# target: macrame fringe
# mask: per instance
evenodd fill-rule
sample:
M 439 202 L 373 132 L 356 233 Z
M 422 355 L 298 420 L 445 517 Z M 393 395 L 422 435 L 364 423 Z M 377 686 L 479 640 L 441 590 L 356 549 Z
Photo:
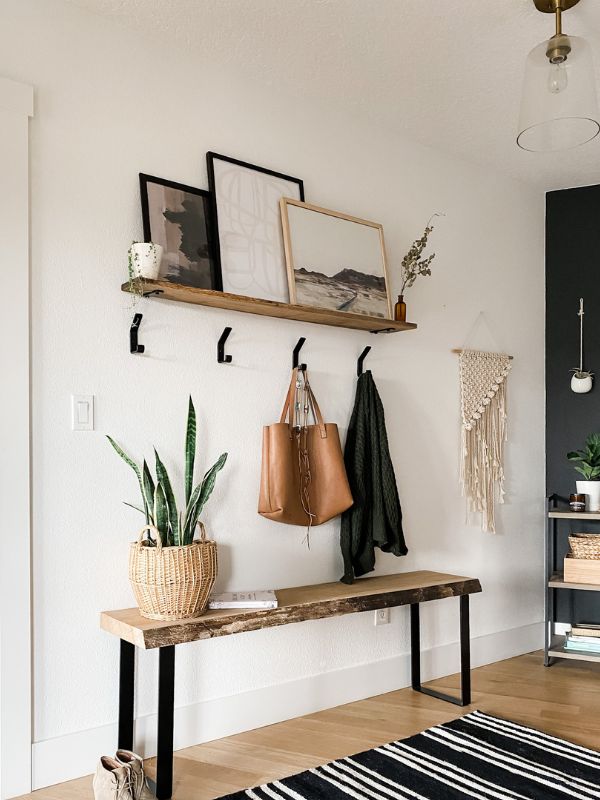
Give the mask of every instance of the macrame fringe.
M 505 379 L 510 367 L 508 360 L 504 361 L 502 356 L 493 354 L 493 358 L 497 359 L 491 385 L 475 410 L 473 404 L 473 391 L 469 396 L 469 377 L 470 367 L 477 371 L 477 356 L 486 356 L 488 370 L 492 365 L 488 360 L 492 354 L 479 354 L 469 350 L 463 363 L 461 355 L 461 386 L 463 415 L 460 478 L 463 494 L 466 498 L 468 511 L 481 513 L 481 529 L 495 534 L 495 502 L 504 503 L 504 444 L 507 439 L 507 412 Z

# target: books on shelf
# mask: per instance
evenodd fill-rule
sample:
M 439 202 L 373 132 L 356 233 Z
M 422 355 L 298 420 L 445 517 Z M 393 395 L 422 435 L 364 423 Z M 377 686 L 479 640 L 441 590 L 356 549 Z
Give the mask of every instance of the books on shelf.
M 256 591 L 233 592 L 211 595 L 208 606 L 210 610 L 223 609 L 247 609 L 278 608 L 278 603 L 276 595 L 273 590 L 264 590 Z
M 590 622 L 583 622 L 578 625 L 571 625 L 571 634 L 575 637 L 592 637 L 595 639 L 600 639 L 600 625 Z
M 600 625 L 591 623 L 572 624 L 571 634 L 575 637 L 589 637 L 600 638 Z
M 567 633 L 565 640 L 564 649 L 569 650 L 588 652 L 596 653 L 600 654 L 600 640 L 598 637 L 590 636 L 585 636 L 579 635 L 575 636 L 571 633 Z

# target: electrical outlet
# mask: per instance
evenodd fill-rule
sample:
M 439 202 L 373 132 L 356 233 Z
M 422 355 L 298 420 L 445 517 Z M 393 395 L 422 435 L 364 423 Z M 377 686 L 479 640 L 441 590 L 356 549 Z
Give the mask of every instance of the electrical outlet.
M 374 625 L 376 626 L 385 625 L 390 623 L 390 608 L 383 608 L 375 610 Z
M 72 430 L 77 431 L 85 431 L 94 430 L 94 395 L 71 395 L 72 421 Z

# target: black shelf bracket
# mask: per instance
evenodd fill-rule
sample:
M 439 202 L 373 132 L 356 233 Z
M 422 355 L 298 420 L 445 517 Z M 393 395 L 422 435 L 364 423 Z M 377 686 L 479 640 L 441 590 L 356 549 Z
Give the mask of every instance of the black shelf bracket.
M 357 376 L 360 376 L 363 372 L 363 364 L 364 360 L 370 351 L 372 346 L 366 346 L 360 355 L 357 362 Z
M 226 364 L 232 363 L 232 355 L 225 355 L 225 344 L 229 336 L 232 331 L 232 327 L 225 327 L 218 341 L 217 348 L 217 362 L 221 364 Z
M 145 347 L 138 343 L 138 335 L 139 329 L 143 316 L 141 313 L 135 313 L 132 324 L 130 328 L 130 354 L 141 354 L 145 352 Z
M 293 357 L 292 368 L 294 369 L 298 368 L 299 371 L 306 371 L 307 365 L 303 363 L 299 365 L 299 354 L 306 340 L 305 337 L 301 337 L 298 341 L 293 351 Z

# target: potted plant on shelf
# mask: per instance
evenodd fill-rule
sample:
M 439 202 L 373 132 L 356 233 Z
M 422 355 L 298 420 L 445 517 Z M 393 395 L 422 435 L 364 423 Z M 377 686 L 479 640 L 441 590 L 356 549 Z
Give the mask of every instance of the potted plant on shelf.
M 445 215 L 436 213 L 429 219 L 422 237 L 414 241 L 410 249 L 401 262 L 401 271 L 402 281 L 400 293 L 394 309 L 394 317 L 396 321 L 406 322 L 406 304 L 404 301 L 404 293 L 406 289 L 412 287 L 419 275 L 431 276 L 431 264 L 436 254 L 434 253 L 422 259 L 423 252 L 427 246 L 429 236 L 434 228 L 431 221 L 436 217 Z
M 132 294 L 139 297 L 143 296 L 145 289 L 145 281 L 157 279 L 159 276 L 163 250 L 162 246 L 151 242 L 139 242 L 133 241 L 128 251 L 128 265 L 129 287 Z
M 576 471 L 583 476 L 584 480 L 576 480 L 577 492 L 586 496 L 586 510 L 594 512 L 600 511 L 600 433 L 593 433 L 588 436 L 583 450 L 573 451 L 567 454 L 568 461 L 579 462 L 580 466 L 575 467 Z
M 185 454 L 185 509 L 180 514 L 167 470 L 155 449 L 155 477 L 144 459 L 141 467 L 111 438 L 107 437 L 113 448 L 136 474 L 141 494 L 141 507 L 131 506 L 144 515 L 146 523 L 135 542 L 131 542 L 129 558 L 129 578 L 142 616 L 152 619 L 169 620 L 198 616 L 204 612 L 217 575 L 217 551 L 215 542 L 208 540 L 200 516 L 213 490 L 218 473 L 226 463 L 227 453 L 223 453 L 198 484 L 194 486 L 194 473 L 196 446 L 196 417 L 193 402 L 190 395 L 186 431 Z M 200 529 L 201 539 L 193 540 L 197 525 Z

